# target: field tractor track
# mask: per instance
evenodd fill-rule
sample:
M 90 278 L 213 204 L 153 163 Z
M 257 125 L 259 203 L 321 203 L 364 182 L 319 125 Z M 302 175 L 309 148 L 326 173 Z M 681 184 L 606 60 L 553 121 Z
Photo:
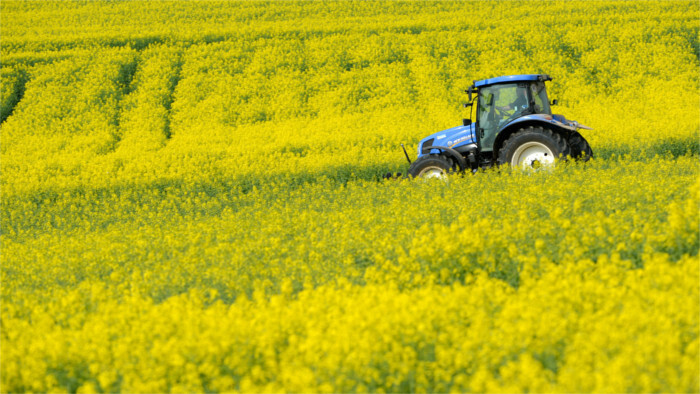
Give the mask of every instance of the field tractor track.
M 172 71 L 173 75 L 169 80 L 168 91 L 168 95 L 165 101 L 164 105 L 167 111 L 167 115 L 165 119 L 165 124 L 163 129 L 163 133 L 166 141 L 170 139 L 172 135 L 171 131 L 172 113 L 172 105 L 175 99 L 175 92 L 182 77 L 182 57 L 180 56 L 177 62 L 174 66 Z
M 134 92 L 133 81 L 139 65 L 138 55 L 136 55 L 128 61 L 121 64 L 116 78 L 114 81 L 116 85 L 117 108 L 111 121 L 114 130 L 110 133 L 110 138 L 101 148 L 97 153 L 103 155 L 115 152 L 123 136 L 123 131 L 121 125 L 123 114 L 125 111 L 124 105 L 125 99 Z
M 26 70 L 18 69 L 15 83 L 10 87 L 11 93 L 7 99 L 3 98 L 2 107 L 0 111 L 0 124 L 3 124 L 13 113 L 18 104 L 23 100 L 26 86 L 29 81 L 29 74 Z

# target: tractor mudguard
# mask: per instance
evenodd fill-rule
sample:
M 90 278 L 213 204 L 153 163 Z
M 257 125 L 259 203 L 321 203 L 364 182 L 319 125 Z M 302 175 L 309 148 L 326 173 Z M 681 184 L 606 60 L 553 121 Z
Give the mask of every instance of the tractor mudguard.
M 517 118 L 503 126 L 498 130 L 498 134 L 494 143 L 494 149 L 493 154 L 496 159 L 499 150 L 503 143 L 510 135 L 518 130 L 522 127 L 527 127 L 527 125 L 535 125 L 543 127 L 547 127 L 555 130 L 559 129 L 565 134 L 565 138 L 569 138 L 570 134 L 580 128 L 585 129 L 592 129 L 577 122 L 565 119 L 565 117 L 561 115 L 537 114 L 531 114 Z
M 459 167 L 460 171 L 464 171 L 467 167 L 467 163 L 464 157 L 460 153 L 453 149 L 448 147 L 438 146 L 430 146 L 423 149 L 422 154 L 429 154 L 433 150 L 441 150 L 447 154 L 456 161 Z
M 534 114 L 527 115 L 517 118 L 503 126 L 499 131 L 499 133 L 503 130 L 517 124 L 525 122 L 542 122 L 546 124 L 565 129 L 575 131 L 579 128 L 587 129 L 591 129 L 590 127 L 582 125 L 575 121 L 568 120 L 562 115 Z

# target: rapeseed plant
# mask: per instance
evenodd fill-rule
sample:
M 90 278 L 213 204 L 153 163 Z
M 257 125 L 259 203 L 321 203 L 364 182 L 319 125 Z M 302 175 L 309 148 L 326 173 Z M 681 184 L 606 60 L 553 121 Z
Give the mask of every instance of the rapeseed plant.
M 212 2 L 84 3 L 3 1 L 0 157 L 2 255 L 0 392 L 615 392 L 700 391 L 700 300 L 698 142 L 698 4 L 691 2 L 620 2 L 472 3 Z M 567 163 L 545 172 L 490 170 L 441 182 L 381 181 L 382 173 L 406 170 L 399 143 L 412 147 L 427 133 L 454 125 L 466 114 L 458 107 L 473 79 L 533 72 L 553 75 L 550 94 L 562 104 L 554 109 L 595 128 L 586 134 L 597 157 L 588 163 Z

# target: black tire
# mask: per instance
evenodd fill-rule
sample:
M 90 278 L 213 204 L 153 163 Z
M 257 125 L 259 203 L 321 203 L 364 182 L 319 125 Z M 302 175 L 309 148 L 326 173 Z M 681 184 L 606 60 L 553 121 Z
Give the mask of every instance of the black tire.
M 498 166 L 508 164 L 514 167 L 522 167 L 535 166 L 536 163 L 545 164 L 553 164 L 555 159 L 565 160 L 570 153 L 570 149 L 564 138 L 559 134 L 549 129 L 536 126 L 530 126 L 521 129 L 510 136 L 505 142 L 501 148 L 498 155 Z
M 578 161 L 586 162 L 590 160 L 593 156 L 593 152 L 590 146 L 583 136 L 577 132 L 573 132 L 569 140 L 570 152 L 570 157 Z
M 425 178 L 442 177 L 454 171 L 454 165 L 452 160 L 442 155 L 427 155 L 419 158 L 410 165 L 408 172 L 409 176 L 416 178 L 420 177 Z

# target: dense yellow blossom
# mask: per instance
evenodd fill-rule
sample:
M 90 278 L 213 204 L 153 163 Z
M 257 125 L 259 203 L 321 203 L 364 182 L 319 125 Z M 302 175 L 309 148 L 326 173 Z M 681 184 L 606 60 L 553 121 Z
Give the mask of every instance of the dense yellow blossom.
M 698 2 L 208 2 L 49 2 L 1 1 L 0 88 L 1 246 L 0 392 L 700 392 L 700 166 L 699 13 Z M 561 102 L 554 110 L 595 129 L 583 132 L 597 157 L 586 163 L 562 163 L 552 170 L 528 173 L 501 168 L 435 182 L 380 179 L 383 174 L 407 169 L 400 143 L 415 157 L 415 145 L 425 135 L 461 123 L 465 88 L 480 78 L 527 73 L 550 73 L 549 94 Z

